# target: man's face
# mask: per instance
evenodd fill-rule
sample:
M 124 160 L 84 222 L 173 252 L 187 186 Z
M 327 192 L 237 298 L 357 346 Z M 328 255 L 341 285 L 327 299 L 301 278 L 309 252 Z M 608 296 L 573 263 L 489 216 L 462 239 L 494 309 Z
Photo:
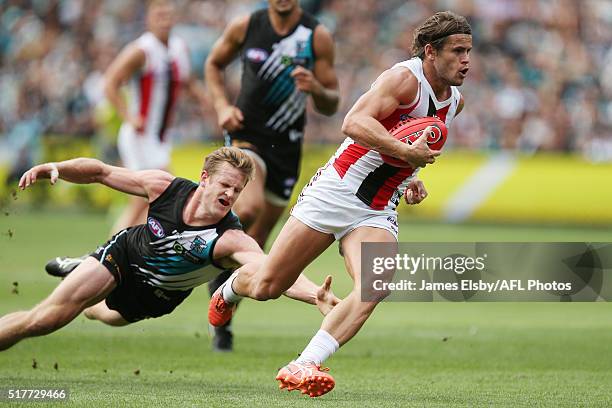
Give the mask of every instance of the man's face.
M 282 16 L 290 14 L 298 5 L 298 0 L 268 0 L 269 6 L 273 11 Z
M 147 21 L 148 29 L 154 33 L 164 38 L 168 38 L 169 35 L 172 28 L 175 23 L 175 10 L 173 5 L 169 3 L 167 4 L 162 3 L 151 6 L 147 15 Z
M 466 78 L 469 67 L 469 54 L 472 48 L 472 36 L 467 34 L 453 34 L 448 37 L 440 50 L 434 50 L 434 66 L 439 77 L 452 86 L 458 86 L 462 85 L 465 78 Z
M 237 199 L 240 193 L 246 185 L 246 176 L 240 171 L 229 164 L 224 162 L 213 174 L 209 174 L 203 171 L 201 180 L 205 182 L 202 204 L 211 215 L 221 218 L 227 214 Z

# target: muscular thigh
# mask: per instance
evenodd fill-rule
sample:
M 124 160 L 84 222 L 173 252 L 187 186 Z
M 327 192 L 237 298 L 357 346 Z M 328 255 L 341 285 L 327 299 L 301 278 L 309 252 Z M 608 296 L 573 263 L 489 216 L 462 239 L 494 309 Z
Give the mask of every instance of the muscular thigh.
M 51 304 L 59 305 L 66 304 L 78 305 L 82 307 L 86 307 L 97 303 L 108 295 L 116 286 L 115 279 L 109 270 L 93 257 L 89 257 L 84 261 L 62 281 L 45 302 Z
M 265 186 L 266 172 L 264 168 L 255 160 L 255 169 L 256 169 L 254 178 L 248 183 L 241 193 L 233 208 L 234 211 L 241 219 L 244 213 L 249 212 L 249 209 L 256 207 L 262 209 L 265 202 L 264 190 Z
M 297 278 L 300 273 L 335 240 L 332 235 L 319 232 L 307 226 L 295 218 L 290 217 L 274 242 L 267 257 L 258 273 L 258 277 L 263 280 L 276 281 L 280 283 L 288 288 Z

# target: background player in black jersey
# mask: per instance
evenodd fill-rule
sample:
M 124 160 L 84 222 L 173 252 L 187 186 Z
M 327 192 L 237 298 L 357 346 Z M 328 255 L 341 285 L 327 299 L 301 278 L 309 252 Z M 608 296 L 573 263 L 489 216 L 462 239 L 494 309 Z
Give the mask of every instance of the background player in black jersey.
M 60 178 L 75 183 L 100 183 L 117 190 L 149 199 L 148 223 L 123 230 L 114 236 L 70 273 L 49 296 L 31 310 L 12 313 L 0 318 L 0 350 L 7 349 L 24 338 L 48 334 L 66 325 L 83 311 L 88 318 L 98 320 L 113 326 L 121 326 L 144 319 L 171 313 L 191 292 L 193 288 L 207 281 L 225 268 L 234 267 L 251 262 L 261 262 L 265 256 L 255 241 L 243 232 L 237 217 L 230 209 L 253 174 L 254 164 L 248 155 L 236 148 L 222 147 L 207 157 L 198 183 L 175 177 L 161 170 L 134 171 L 105 164 L 99 160 L 83 158 L 35 166 L 22 176 L 19 185 L 23 190 L 41 178 L 50 178 L 52 185 Z M 325 314 L 339 301 L 329 290 L 330 276 L 320 289 L 304 277 L 286 293 L 290 297 L 314 304 Z
M 226 133 L 226 143 L 245 149 L 255 160 L 257 170 L 255 178 L 244 191 L 234 209 L 245 227 L 245 231 L 263 248 L 273 227 L 286 208 L 298 177 L 305 120 L 305 108 L 308 94 L 312 97 L 315 109 L 322 114 L 331 115 L 335 113 L 339 105 L 338 83 L 334 69 L 334 47 L 332 37 L 328 30 L 311 15 L 300 8 L 298 0 L 268 0 L 269 7 L 232 21 L 212 49 L 205 66 L 205 79 L 218 116 L 218 123 Z M 240 53 L 243 66 L 240 94 L 235 105 L 229 102 L 225 93 L 224 70 Z M 232 336 L 228 326 L 215 329 L 216 334 L 213 345 L 218 350 L 224 351 L 232 349 Z M 229 270 L 208 284 L 211 294 L 230 276 Z

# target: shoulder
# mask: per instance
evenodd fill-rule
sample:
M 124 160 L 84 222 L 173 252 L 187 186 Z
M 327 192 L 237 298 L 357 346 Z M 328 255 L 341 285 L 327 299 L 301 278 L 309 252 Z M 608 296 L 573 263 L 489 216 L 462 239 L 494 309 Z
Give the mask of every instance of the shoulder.
M 171 187 L 177 178 L 169 173 L 162 170 L 145 170 L 138 172 L 148 193 L 149 201 L 152 202 L 160 196 Z
M 115 58 L 114 62 L 115 66 L 120 66 L 122 67 L 127 66 L 132 67 L 129 69 L 135 69 L 138 67 L 143 67 L 146 62 L 150 47 L 143 45 L 142 36 L 137 39 L 129 43 L 124 47 L 119 55 Z
M 332 57 L 333 59 L 334 48 L 334 44 L 332 35 L 330 31 L 322 24 L 318 24 L 315 28 L 313 34 L 313 46 L 315 57 L 319 58 Z
M 465 100 L 462 94 L 457 91 L 459 100 L 457 108 L 455 115 L 456 116 L 463 110 L 465 102 Z
M 169 41 L 169 45 L 171 49 L 177 49 L 182 51 L 186 51 L 188 50 L 188 46 L 186 41 L 180 36 L 175 34 L 174 34 L 170 36 Z
M 411 70 L 404 66 L 397 65 L 383 72 L 372 85 L 372 88 L 376 89 L 377 88 L 387 90 L 391 90 L 395 93 L 400 94 L 407 92 L 416 92 L 419 82 L 417 77 Z
M 218 229 L 220 233 L 231 230 L 242 231 L 243 228 L 238 216 L 231 210 L 230 210 L 228 214 L 223 218 L 219 224 Z
M 130 43 L 128 45 L 126 48 L 131 46 L 137 48 L 144 50 L 149 50 L 155 47 L 157 41 L 154 35 L 150 32 L 145 32 L 139 37 Z
M 225 31 L 224 36 L 229 40 L 236 43 L 240 43 L 244 42 L 248 29 L 251 18 L 253 18 L 255 13 L 249 15 L 245 15 L 237 17 L 230 21 Z
M 410 105 L 418 94 L 419 82 L 416 76 L 407 68 L 400 66 L 395 66 L 380 74 L 371 87 L 367 94 L 377 98 L 391 98 L 401 105 Z
M 302 14 L 300 20 L 300 24 L 304 25 L 313 29 L 318 26 L 321 25 L 320 21 L 314 15 L 307 11 L 303 9 L 302 10 Z

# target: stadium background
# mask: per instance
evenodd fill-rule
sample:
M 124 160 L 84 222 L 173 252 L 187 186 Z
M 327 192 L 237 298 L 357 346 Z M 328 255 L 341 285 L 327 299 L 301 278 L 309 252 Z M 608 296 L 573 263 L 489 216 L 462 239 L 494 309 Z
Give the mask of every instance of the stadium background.
M 604 0 L 462 0 L 376 1 L 308 0 L 302 6 L 318 14 L 321 21 L 334 33 L 341 94 L 341 110 L 331 119 L 310 113 L 305 139 L 325 152 L 306 155 L 302 182 L 329 157 L 329 153 L 343 138 L 339 129 L 345 112 L 383 70 L 408 57 L 414 26 L 436 10 L 449 8 L 468 17 L 474 29 L 474 48 L 470 73 L 462 89 L 468 106 L 455 122 L 445 154 L 437 166 L 422 173 L 432 192 L 430 199 L 410 216 L 459 220 L 469 219 L 528 222 L 611 224 L 612 214 L 607 208 L 612 196 L 608 175 L 612 172 L 612 3 Z M 76 154 L 94 155 L 110 162 L 117 160 L 114 145 L 119 120 L 103 97 L 102 73 L 123 45 L 137 36 L 144 28 L 144 7 L 141 1 L 108 0 L 12 1 L 0 4 L 0 177 L 15 176 L 34 162 L 55 160 Z M 190 43 L 193 71 L 200 76 L 206 54 L 231 18 L 266 5 L 257 1 L 179 0 L 179 25 L 174 29 Z M 183 97 L 171 133 L 177 144 L 175 173 L 193 178 L 197 165 L 184 168 L 177 164 L 200 160 L 202 144 L 221 144 L 221 135 L 211 106 L 203 119 L 195 101 Z M 239 64 L 234 65 L 230 75 L 230 93 L 235 95 L 239 84 Z M 95 206 L 109 206 L 102 193 L 98 193 Z M 0 192 L 5 197 L 11 191 L 5 187 Z
M 452 127 L 449 143 L 439 161 L 422 172 L 431 196 L 419 207 L 400 206 L 401 241 L 612 241 L 612 183 L 612 2 L 604 0 L 360 0 L 302 1 L 334 33 L 342 102 L 340 112 L 330 119 L 310 113 L 306 133 L 307 147 L 300 183 L 304 183 L 341 143 L 340 124 L 345 113 L 382 70 L 408 57 L 414 26 L 437 10 L 451 9 L 468 17 L 475 33 L 470 74 L 462 89 L 467 105 Z M 102 188 L 61 183 L 50 189 L 42 182 L 26 193 L 16 192 L 15 177 L 34 163 L 83 155 L 116 161 L 114 144 L 119 121 L 101 93 L 102 72 L 123 45 L 144 30 L 144 2 L 121 0 L 0 1 L 0 301 L 0 314 L 32 306 L 58 283 L 41 271 L 45 260 L 57 255 L 86 253 L 102 241 L 125 198 Z M 612 349 L 612 310 L 608 304 L 446 304 L 383 304 L 359 336 L 329 361 L 339 386 L 325 398 L 337 406 L 483 406 L 612 406 Z M 199 290 L 172 316 L 116 330 L 80 318 L 54 336 L 27 341 L 0 356 L 0 386 L 67 385 L 71 390 L 73 404 L 94 406 L 161 405 L 308 405 L 312 402 L 275 392 L 271 377 L 277 367 L 300 350 L 321 321 L 315 311 L 286 300 L 264 303 L 249 302 L 236 318 L 237 352 L 228 357 L 210 353 L 205 324 L 206 290 Z M 258 1 L 177 0 L 180 22 L 175 30 L 190 43 L 194 73 L 201 75 L 204 58 L 230 18 L 266 4 Z M 203 119 L 194 102 L 182 97 L 171 133 L 176 143 L 172 166 L 176 175 L 197 178 L 204 154 L 222 143 L 212 106 Z M 350 284 L 335 245 L 306 271 L 315 282 L 333 271 L 337 294 L 347 294 Z M 230 93 L 237 94 L 239 65 L 231 67 Z

